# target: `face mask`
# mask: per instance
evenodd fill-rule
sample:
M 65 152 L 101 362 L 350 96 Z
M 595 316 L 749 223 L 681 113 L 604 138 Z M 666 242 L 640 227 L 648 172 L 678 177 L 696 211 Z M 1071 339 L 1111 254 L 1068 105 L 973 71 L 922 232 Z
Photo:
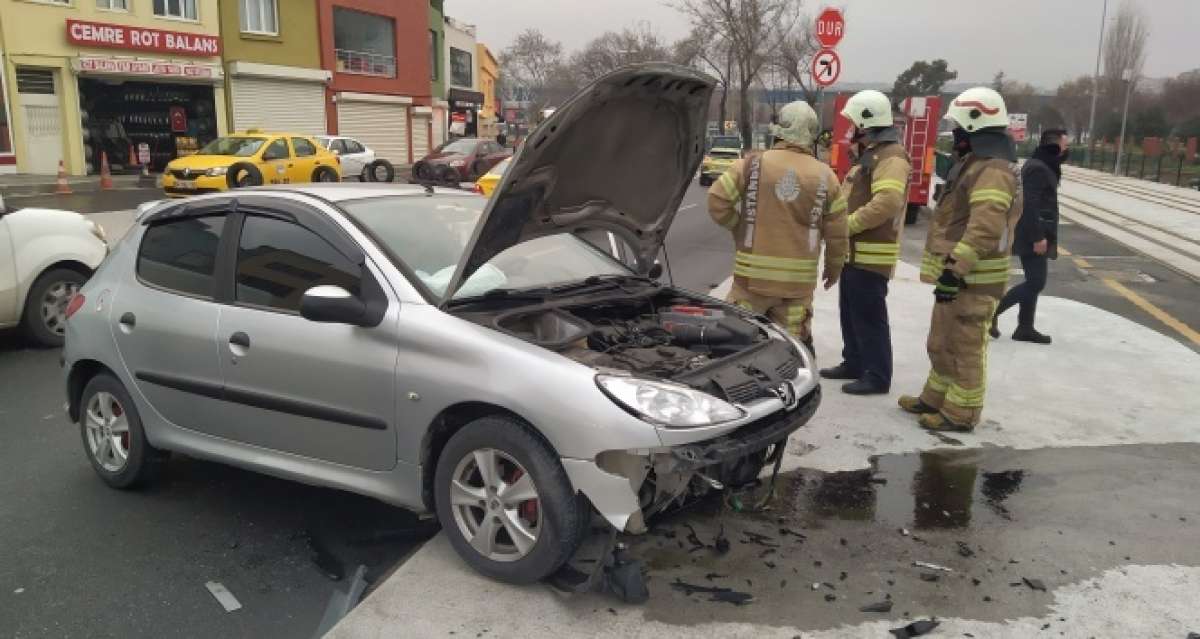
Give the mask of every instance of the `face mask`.
M 956 128 L 952 131 L 953 137 L 953 148 L 961 154 L 965 154 L 971 151 L 971 144 L 969 135 L 963 128 Z
M 1060 159 L 1065 162 L 1069 159 L 1070 155 L 1070 148 L 1065 148 L 1067 149 L 1063 149 L 1060 155 Z

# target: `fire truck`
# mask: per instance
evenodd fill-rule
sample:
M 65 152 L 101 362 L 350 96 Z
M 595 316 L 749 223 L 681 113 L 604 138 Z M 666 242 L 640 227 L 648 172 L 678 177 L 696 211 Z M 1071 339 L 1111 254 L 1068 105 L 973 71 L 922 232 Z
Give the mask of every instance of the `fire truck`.
M 908 206 L 905 220 L 906 224 L 915 224 L 920 208 L 929 204 L 935 166 L 935 151 L 938 129 L 938 121 L 941 111 L 941 100 L 939 96 L 905 98 L 901 101 L 895 123 L 901 132 L 901 138 L 912 163 L 912 170 L 907 189 Z M 844 179 L 851 166 L 849 151 L 852 125 L 849 120 L 840 114 L 848 98 L 849 94 L 838 94 L 835 101 L 836 117 L 833 130 L 830 163 L 840 179 Z

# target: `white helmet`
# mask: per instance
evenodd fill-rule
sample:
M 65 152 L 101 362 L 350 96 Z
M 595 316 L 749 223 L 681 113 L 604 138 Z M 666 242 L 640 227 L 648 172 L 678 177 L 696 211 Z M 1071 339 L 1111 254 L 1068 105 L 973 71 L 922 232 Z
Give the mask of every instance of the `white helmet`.
M 841 114 L 852 122 L 857 129 L 866 129 L 893 126 L 893 120 L 891 103 L 884 93 L 874 90 L 864 90 L 855 94 L 847 100 Z
M 772 135 L 785 141 L 800 146 L 811 146 L 816 138 L 819 128 L 817 115 L 811 106 L 803 100 L 791 102 L 780 109 L 777 125 L 772 123 L 771 130 Z
M 952 121 L 968 132 L 976 132 L 982 129 L 992 127 L 1008 127 L 1009 123 L 1006 106 L 1003 99 L 999 93 L 992 89 L 984 87 L 976 87 L 964 91 L 952 101 L 945 118 Z

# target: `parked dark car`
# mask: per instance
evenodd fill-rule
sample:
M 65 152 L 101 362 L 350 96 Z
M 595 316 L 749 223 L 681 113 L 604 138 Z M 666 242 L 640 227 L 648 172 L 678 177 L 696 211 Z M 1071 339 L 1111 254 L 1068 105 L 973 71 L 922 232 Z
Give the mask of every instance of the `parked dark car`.
M 511 152 L 494 141 L 475 138 L 463 138 L 446 143 L 414 164 L 413 169 L 413 176 L 417 181 L 447 183 L 473 182 L 503 160 L 511 156 Z

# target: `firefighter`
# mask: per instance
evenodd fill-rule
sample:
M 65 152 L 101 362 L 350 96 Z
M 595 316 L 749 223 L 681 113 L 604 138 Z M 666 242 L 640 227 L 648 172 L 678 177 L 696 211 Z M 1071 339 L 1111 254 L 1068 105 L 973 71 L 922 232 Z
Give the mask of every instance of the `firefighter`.
M 1022 208 L 1014 144 L 1007 133 L 1008 117 L 1002 97 L 992 89 L 979 87 L 962 92 L 950 105 L 946 118 L 954 123 L 956 144 L 965 153 L 951 171 L 931 224 L 921 270 L 921 281 L 934 284 L 935 299 L 927 347 L 932 367 L 920 397 L 902 396 L 898 403 L 906 411 L 920 415 L 919 424 L 929 430 L 970 432 L 978 424 L 984 404 L 989 322 L 1007 284 L 1011 243 Z
M 852 144 L 858 159 L 846 176 L 841 198 L 847 202 L 849 243 L 849 257 L 839 285 L 840 317 L 843 341 L 842 364 L 820 371 L 825 378 L 855 380 L 841 386 L 844 392 L 857 395 L 880 394 L 889 392 L 892 376 L 892 350 L 886 300 L 888 287 L 900 254 L 900 234 L 906 211 L 906 191 L 911 169 L 910 160 L 901 142 L 899 131 L 893 125 L 892 107 L 886 95 L 873 89 L 856 93 L 847 101 L 842 113 L 854 126 Z
M 825 241 L 825 259 L 822 279 L 826 290 L 838 281 L 845 261 L 847 240 L 845 202 L 838 199 L 840 184 L 833 170 L 813 156 L 813 144 L 818 132 L 818 116 L 806 102 L 796 101 L 784 106 L 771 130 L 776 143 L 766 152 L 754 153 L 734 163 L 709 189 L 708 208 L 715 221 L 732 232 L 736 246 L 733 285 L 727 301 L 768 316 L 812 349 L 811 319 L 813 292 L 817 283 L 821 244 Z

